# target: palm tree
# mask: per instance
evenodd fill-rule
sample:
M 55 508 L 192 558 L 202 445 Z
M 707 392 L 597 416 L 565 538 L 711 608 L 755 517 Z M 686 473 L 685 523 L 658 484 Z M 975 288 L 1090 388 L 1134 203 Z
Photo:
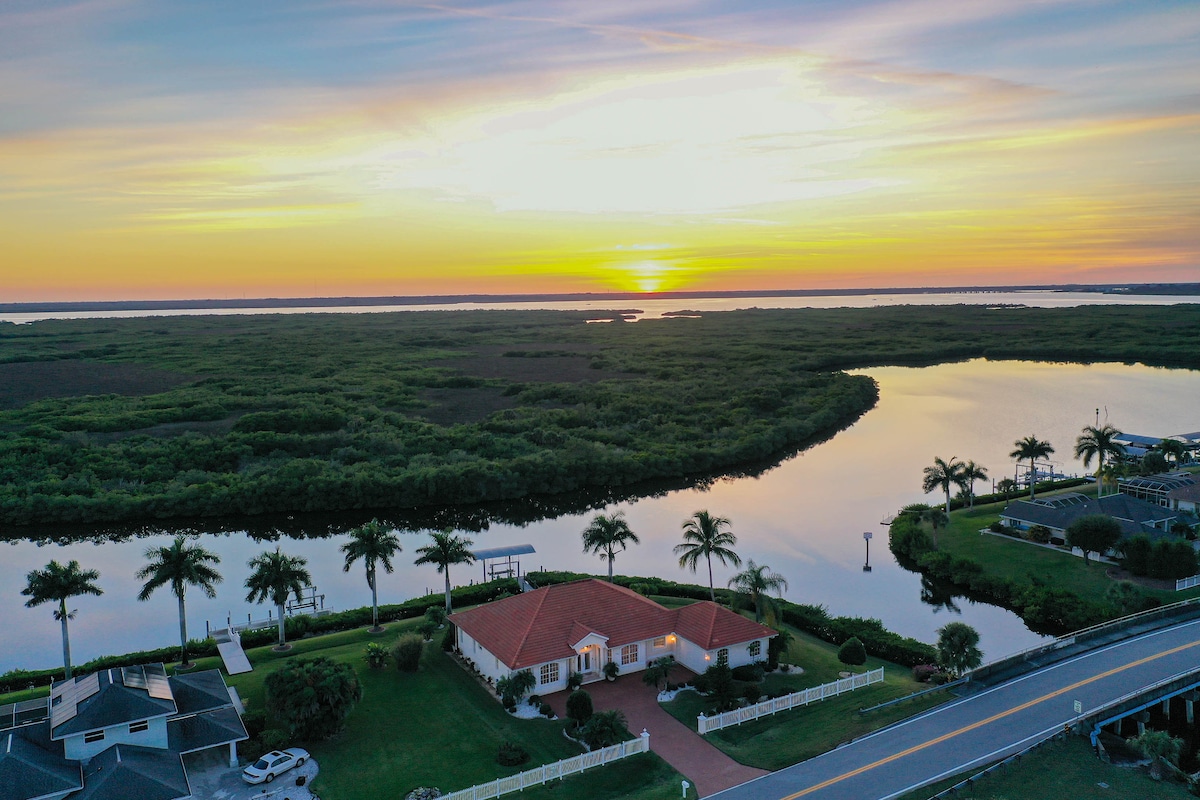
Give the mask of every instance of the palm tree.
M 69 679 L 72 675 L 68 625 L 68 620 L 74 618 L 76 610 L 67 611 L 65 600 L 71 597 L 87 594 L 98 596 L 104 593 L 95 583 L 99 576 L 97 570 L 81 570 L 78 561 L 72 559 L 65 567 L 52 559 L 44 570 L 33 570 L 27 574 L 27 587 L 20 593 L 30 598 L 25 604 L 29 609 L 50 601 L 58 601 L 58 607 L 54 612 L 54 617 L 61 622 L 65 676 Z
M 1016 490 L 1017 486 L 1015 480 L 1006 478 L 1001 480 L 997 483 L 997 489 L 1004 495 L 1005 501 L 1009 500 L 1010 493 Z
M 616 549 L 625 550 L 629 542 L 639 544 L 640 540 L 625 521 L 622 510 L 609 515 L 597 514 L 582 532 L 583 552 L 588 553 L 595 553 L 608 563 L 608 581 L 613 582 L 613 565 Z
M 417 565 L 430 564 L 437 564 L 437 572 L 445 574 L 445 607 L 447 615 L 451 613 L 451 598 L 450 565 L 471 563 L 477 560 L 468 548 L 474 543 L 471 539 L 454 535 L 450 530 L 430 533 L 434 543 L 416 550 L 422 555 L 413 563 Z
M 979 634 L 973 627 L 961 622 L 950 622 L 937 630 L 939 637 L 937 644 L 938 660 L 941 665 L 956 676 L 961 676 L 964 672 L 977 668 L 982 662 L 982 652 L 978 649 Z
M 749 595 L 754 605 L 756 622 L 762 621 L 764 603 L 772 603 L 767 593 L 772 592 L 779 594 L 788 589 L 787 581 L 783 576 L 769 571 L 769 567 L 765 565 L 757 565 L 752 559 L 747 562 L 747 568 L 730 579 L 728 586 L 733 589 L 743 594 Z
M 931 525 L 934 549 L 938 549 L 938 541 L 937 532 L 940 527 L 949 523 L 949 517 L 940 507 L 932 507 L 920 512 L 920 520 L 927 522 Z
M 1188 447 L 1181 441 L 1174 439 L 1163 439 L 1154 448 L 1163 453 L 1164 457 L 1168 458 L 1177 466 L 1182 462 L 1188 451 Z
M 138 596 L 138 601 L 147 601 L 156 589 L 169 584 L 178 602 L 181 649 L 180 667 L 186 669 L 193 665 L 188 661 L 185 601 L 185 591 L 188 584 L 199 587 L 210 600 L 217 594 L 213 584 L 221 582 L 223 578 L 211 565 L 220 563 L 220 557 L 197 544 L 188 546 L 186 536 L 178 535 L 170 546 L 149 547 L 144 553 L 148 563 L 135 573 L 137 578 L 146 581 Z
M 1098 457 L 1098 468 L 1096 473 L 1098 492 L 1101 492 L 1100 478 L 1104 468 L 1106 456 L 1112 456 L 1114 460 L 1125 454 L 1125 446 L 1113 440 L 1122 433 L 1111 425 L 1106 424 L 1102 427 L 1085 426 L 1075 444 L 1074 453 L 1077 458 L 1081 458 L 1085 468 L 1089 466 L 1093 455 Z
M 928 493 L 940 488 L 945 492 L 945 513 L 950 514 L 950 488 L 955 485 L 965 489 L 965 480 L 963 471 L 964 465 L 953 457 L 947 462 L 939 457 L 935 457 L 933 466 L 924 467 L 923 492 Z
M 375 518 L 371 521 L 347 532 L 351 540 L 341 546 L 341 550 L 344 555 L 344 572 L 348 572 L 357 560 L 363 559 L 366 571 L 366 579 L 372 594 L 372 623 L 371 632 L 377 633 L 383 630 L 378 621 L 378 609 L 376 571 L 377 564 L 381 564 L 389 575 L 394 571 L 390 557 L 402 550 L 399 539 L 394 530 L 387 528 Z
M 727 518 L 711 516 L 707 510 L 696 512 L 682 524 L 684 543 L 675 546 L 673 550 L 679 557 L 679 567 L 689 567 L 695 573 L 698 561 L 702 558 L 706 560 L 708 567 L 711 600 L 715 601 L 715 590 L 713 586 L 712 567 L 712 559 L 714 555 L 724 564 L 741 565 L 741 559 L 732 548 L 737 542 L 736 535 L 725 529 L 731 524 Z
M 1030 500 L 1035 499 L 1035 492 L 1036 476 L 1035 461 L 1039 458 L 1046 458 L 1055 451 L 1050 442 L 1038 440 L 1035 436 L 1031 435 L 1015 442 L 1015 449 L 1009 455 L 1019 461 L 1028 458 L 1030 462 Z
M 285 606 L 289 594 L 295 594 L 298 600 L 304 587 L 311 584 L 311 576 L 305 567 L 307 561 L 302 557 L 282 554 L 277 546 L 274 552 L 267 551 L 251 559 L 248 564 L 254 572 L 244 581 L 248 592 L 245 601 L 259 603 L 269 600 L 275 605 L 278 613 L 278 650 L 286 649 L 285 630 Z
M 976 464 L 973 460 L 968 460 L 962 469 L 961 476 L 966 485 L 964 487 L 967 491 L 969 499 L 969 507 L 973 509 L 975 496 L 973 486 L 976 481 L 982 480 L 987 481 L 989 478 L 985 467 Z

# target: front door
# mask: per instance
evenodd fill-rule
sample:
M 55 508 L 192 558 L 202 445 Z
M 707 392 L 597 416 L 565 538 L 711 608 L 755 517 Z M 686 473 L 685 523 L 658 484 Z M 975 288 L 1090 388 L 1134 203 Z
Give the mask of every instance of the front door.
M 577 657 L 577 671 L 584 673 L 592 672 L 592 648 L 588 647 L 581 653 Z

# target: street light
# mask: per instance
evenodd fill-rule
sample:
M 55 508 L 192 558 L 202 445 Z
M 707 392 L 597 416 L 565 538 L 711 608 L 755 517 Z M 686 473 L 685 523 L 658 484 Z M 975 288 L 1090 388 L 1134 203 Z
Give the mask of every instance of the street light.
M 873 534 L 869 531 L 863 532 L 863 537 L 866 547 L 866 561 L 863 567 L 863 572 L 871 572 L 872 568 L 869 563 L 869 544 Z

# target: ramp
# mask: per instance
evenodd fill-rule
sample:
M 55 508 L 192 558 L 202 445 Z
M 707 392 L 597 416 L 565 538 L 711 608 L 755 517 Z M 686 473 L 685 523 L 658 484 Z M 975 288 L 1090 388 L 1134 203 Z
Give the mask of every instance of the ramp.
M 249 672 L 253 669 L 240 644 L 240 636 L 237 632 L 227 629 L 215 631 L 213 636 L 217 644 L 219 653 L 223 661 L 227 674 L 232 675 Z

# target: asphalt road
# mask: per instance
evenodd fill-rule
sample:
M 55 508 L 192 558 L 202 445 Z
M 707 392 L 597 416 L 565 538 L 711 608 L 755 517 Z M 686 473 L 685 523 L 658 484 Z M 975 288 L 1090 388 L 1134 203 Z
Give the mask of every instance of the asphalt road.
M 710 796 L 720 800 L 885 800 L 969 769 L 982 766 L 1016 752 L 1075 719 L 1074 702 L 1079 700 L 1085 714 L 1133 691 L 1200 665 L 1200 621 L 1193 621 L 1088 652 L 938 708 L 810 760 Z

